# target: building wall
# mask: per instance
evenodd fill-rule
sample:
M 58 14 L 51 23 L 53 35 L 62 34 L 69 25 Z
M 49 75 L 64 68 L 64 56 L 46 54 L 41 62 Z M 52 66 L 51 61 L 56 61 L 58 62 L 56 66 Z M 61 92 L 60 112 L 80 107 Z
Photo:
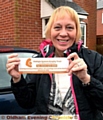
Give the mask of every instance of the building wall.
M 40 12 L 40 0 L 16 0 L 15 6 L 16 8 L 15 14 L 16 18 L 15 16 L 16 28 L 15 27 L 16 34 L 16 38 L 15 38 L 18 42 L 20 46 L 28 48 L 37 50 L 39 45 L 41 41 L 41 37 L 42 35 L 41 30 L 42 32 L 41 28 L 42 22 L 41 23 Z
M 40 0 L 1 0 L 0 2 L 0 6 L 2 6 L 0 10 L 0 15 L 2 19 L 0 21 L 1 25 L 0 26 L 0 45 L 10 45 L 24 47 L 38 50 L 38 47 L 40 43 L 42 40 L 42 32 L 41 26 L 42 24 L 40 16 Z M 12 2 L 13 1 L 15 2 Z
M 86 36 L 87 40 L 87 45 L 86 46 L 90 49 L 96 50 L 96 5 L 97 1 L 96 3 L 97 0 L 72 0 L 75 2 L 80 6 L 87 12 L 89 13 L 88 18 L 87 22 L 86 20 L 87 26 L 86 30 L 87 34 Z
M 103 9 L 97 9 L 97 34 L 96 32 L 97 36 L 97 51 L 103 55 L 103 28 L 102 17 Z
M 14 10 L 15 12 L 14 2 L 13 1 L 9 2 L 9 0 L 0 0 L 0 45 L 11 45 L 11 44 L 15 45 L 16 42 L 14 40 L 15 34 L 14 29 L 15 27 L 14 20 L 15 22 L 14 17 Z
M 99 9 L 98 11 L 97 9 L 97 35 L 103 35 L 103 28 L 102 17 L 103 9 Z
M 40 0 L 0 0 L 0 38 L 0 45 L 5 45 L 25 47 L 28 48 L 38 50 L 39 45 L 43 39 L 42 38 L 42 21 L 40 17 Z M 87 24 L 87 46 L 91 49 L 95 49 L 96 41 L 96 0 L 74 0 L 74 1 L 89 13 Z

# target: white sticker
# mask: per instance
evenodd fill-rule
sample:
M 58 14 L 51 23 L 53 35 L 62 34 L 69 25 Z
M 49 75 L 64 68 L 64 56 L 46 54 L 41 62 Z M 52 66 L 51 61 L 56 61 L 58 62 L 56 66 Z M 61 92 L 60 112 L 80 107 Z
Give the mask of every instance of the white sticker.
M 69 60 L 68 62 L 67 58 L 63 58 L 59 57 L 60 58 L 20 58 L 19 72 L 24 73 L 39 73 L 37 74 L 42 73 L 44 74 L 49 73 L 66 73 L 67 71 L 68 66 L 69 64 Z

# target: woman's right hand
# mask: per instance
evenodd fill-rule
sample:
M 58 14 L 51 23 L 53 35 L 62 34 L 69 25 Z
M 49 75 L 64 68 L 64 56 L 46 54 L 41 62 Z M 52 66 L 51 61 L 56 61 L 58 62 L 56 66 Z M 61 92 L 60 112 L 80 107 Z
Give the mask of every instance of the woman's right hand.
M 20 63 L 20 59 L 18 58 L 18 54 L 14 53 L 16 54 L 12 54 L 8 56 L 7 65 L 6 63 L 7 72 L 12 76 L 13 80 L 14 83 L 19 82 L 21 78 L 21 74 L 19 73 L 18 66 Z

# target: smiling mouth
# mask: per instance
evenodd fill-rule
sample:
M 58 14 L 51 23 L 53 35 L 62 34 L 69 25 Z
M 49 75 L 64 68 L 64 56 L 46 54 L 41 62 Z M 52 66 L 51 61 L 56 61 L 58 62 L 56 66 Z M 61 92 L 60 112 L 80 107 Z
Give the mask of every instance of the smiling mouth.
M 56 39 L 60 42 L 68 42 L 70 40 L 64 40 Z

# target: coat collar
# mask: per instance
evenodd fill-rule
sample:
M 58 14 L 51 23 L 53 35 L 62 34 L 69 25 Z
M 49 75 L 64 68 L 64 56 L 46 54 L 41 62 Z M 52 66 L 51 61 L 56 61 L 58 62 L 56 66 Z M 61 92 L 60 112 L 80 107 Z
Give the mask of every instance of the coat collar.
M 55 47 L 53 45 L 52 41 L 50 39 L 46 39 L 48 40 L 44 40 L 40 45 L 39 48 L 41 52 L 41 53 L 43 56 L 44 57 L 53 57 L 55 54 Z M 68 49 L 64 51 L 64 55 L 65 57 L 69 55 L 69 54 L 74 52 L 78 53 L 78 52 L 80 49 L 83 42 L 81 41 L 80 40 L 77 44 L 75 43 L 69 48 Z

